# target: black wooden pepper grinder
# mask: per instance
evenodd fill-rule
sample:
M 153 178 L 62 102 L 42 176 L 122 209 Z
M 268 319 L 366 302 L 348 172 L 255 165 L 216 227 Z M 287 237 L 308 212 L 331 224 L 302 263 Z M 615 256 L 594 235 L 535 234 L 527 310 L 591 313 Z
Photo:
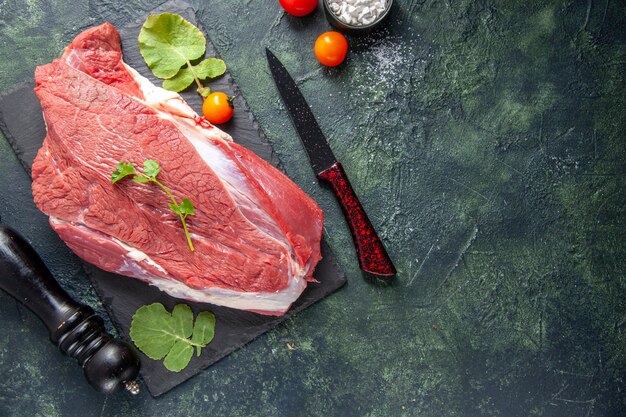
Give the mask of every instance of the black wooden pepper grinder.
M 96 315 L 93 309 L 72 299 L 58 284 L 39 256 L 26 240 L 13 230 L 0 224 L 0 287 L 22 303 L 42 320 L 49 330 L 51 340 L 64 353 L 78 360 L 83 369 L 87 381 L 97 390 L 104 393 L 112 393 L 123 387 L 133 394 L 139 393 L 139 386 L 135 380 L 140 366 L 139 358 L 134 348 L 125 342 L 115 339 L 105 332 L 102 319 Z

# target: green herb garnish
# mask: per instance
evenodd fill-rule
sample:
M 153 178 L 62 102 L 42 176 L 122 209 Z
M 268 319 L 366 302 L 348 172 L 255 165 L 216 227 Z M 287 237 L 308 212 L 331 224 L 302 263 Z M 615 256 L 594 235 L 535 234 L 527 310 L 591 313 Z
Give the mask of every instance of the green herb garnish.
M 125 162 L 118 162 L 116 170 L 112 173 L 111 180 L 113 184 L 129 176 L 133 175 L 133 180 L 138 183 L 156 183 L 168 196 L 173 203 L 167 204 L 169 208 L 180 217 L 190 250 L 194 252 L 194 248 L 187 226 L 186 221 L 187 215 L 195 215 L 193 203 L 187 198 L 183 198 L 180 205 L 176 200 L 168 188 L 159 181 L 156 176 L 162 171 L 157 161 L 151 160 L 145 160 L 143 168 L 143 173 L 138 173 L 134 166 Z
M 211 342 L 214 337 L 215 323 L 215 315 L 210 312 L 202 312 L 197 315 L 194 323 L 192 310 L 188 305 L 182 304 L 176 305 L 170 314 L 160 302 L 140 307 L 133 316 L 130 331 L 130 336 L 137 347 L 145 354 L 152 359 L 159 360 L 163 359 L 164 366 L 170 371 L 179 372 L 189 364 L 195 347 L 198 357 L 201 353 L 201 349 Z
M 202 84 L 200 80 L 219 77 L 225 73 L 226 67 L 223 60 L 214 58 L 206 58 L 195 65 L 191 64 L 204 56 L 206 48 L 206 39 L 199 29 L 178 14 L 164 13 L 148 16 L 141 29 L 138 40 L 140 53 L 155 76 L 164 79 L 163 88 L 172 91 L 182 91 L 195 81 L 199 95 L 206 97 L 210 94 L 210 89 Z

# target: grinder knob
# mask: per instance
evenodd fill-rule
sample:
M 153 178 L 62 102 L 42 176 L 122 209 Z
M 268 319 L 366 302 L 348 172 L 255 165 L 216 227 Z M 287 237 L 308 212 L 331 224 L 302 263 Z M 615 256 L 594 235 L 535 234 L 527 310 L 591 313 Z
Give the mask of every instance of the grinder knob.
M 111 393 L 123 387 L 135 395 L 139 392 L 139 387 L 135 381 L 140 367 L 139 357 L 136 350 L 129 344 L 114 338 L 105 331 L 102 319 L 96 315 L 93 309 L 72 299 L 59 285 L 36 252 L 25 239 L 13 230 L 0 224 L 0 287 L 22 303 L 42 320 L 48 329 L 51 341 L 64 353 L 76 359 L 83 368 L 86 379 L 97 390 L 104 393 Z

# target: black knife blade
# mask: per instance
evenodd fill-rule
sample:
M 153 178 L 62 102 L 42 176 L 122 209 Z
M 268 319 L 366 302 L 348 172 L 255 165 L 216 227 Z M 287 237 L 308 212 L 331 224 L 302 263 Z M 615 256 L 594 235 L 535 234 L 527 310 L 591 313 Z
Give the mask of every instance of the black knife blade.
M 289 74 L 284 66 L 270 50 L 266 48 L 268 63 L 277 88 L 304 146 L 313 169 L 318 179 L 329 184 L 336 196 L 348 221 L 357 251 L 360 267 L 363 271 L 380 276 L 395 276 L 396 270 L 392 262 L 355 193 L 343 168 L 334 155 L 315 118 L 294 80 Z
M 289 115 L 302 141 L 314 171 L 317 174 L 331 167 L 337 161 L 305 99 L 302 95 L 295 82 L 282 64 L 278 59 L 270 50 L 266 48 L 266 52 L 271 72 Z

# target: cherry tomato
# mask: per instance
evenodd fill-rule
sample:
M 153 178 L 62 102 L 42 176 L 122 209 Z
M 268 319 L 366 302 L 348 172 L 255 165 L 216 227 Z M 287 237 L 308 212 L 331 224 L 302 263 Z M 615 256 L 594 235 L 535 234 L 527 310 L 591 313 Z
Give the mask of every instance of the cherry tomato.
M 294 16 L 301 17 L 310 14 L 316 7 L 318 3 L 318 0 L 279 0 L 280 5 L 284 8 L 286 12 Z
M 214 124 L 221 124 L 230 120 L 233 114 L 233 106 L 232 102 L 235 97 L 230 97 L 222 92 L 212 92 L 205 100 L 202 107 L 202 112 L 205 118 L 210 122 Z
M 338 32 L 330 31 L 322 34 L 316 39 L 314 50 L 317 58 L 324 66 L 337 66 L 343 62 L 347 53 L 348 47 L 348 43 L 344 35 Z

